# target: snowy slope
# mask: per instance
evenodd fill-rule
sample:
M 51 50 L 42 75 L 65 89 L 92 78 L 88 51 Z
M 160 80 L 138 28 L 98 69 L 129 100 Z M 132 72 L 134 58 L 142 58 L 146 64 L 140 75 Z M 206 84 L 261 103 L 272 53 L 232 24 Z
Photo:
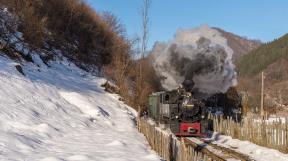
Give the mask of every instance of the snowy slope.
M 55 61 L 50 63 L 50 68 L 43 64 L 37 56 L 33 56 L 36 63 L 38 64 L 24 63 L 23 68 L 26 77 L 23 76 L 16 70 L 14 62 L 1 56 L 0 57 L 0 160 L 27 161 L 87 161 L 91 160 L 98 161 L 150 161 L 159 160 L 161 159 L 150 150 L 143 136 L 138 133 L 133 120 L 136 112 L 119 101 L 117 96 L 104 92 L 100 85 L 106 80 L 92 76 L 66 61 Z

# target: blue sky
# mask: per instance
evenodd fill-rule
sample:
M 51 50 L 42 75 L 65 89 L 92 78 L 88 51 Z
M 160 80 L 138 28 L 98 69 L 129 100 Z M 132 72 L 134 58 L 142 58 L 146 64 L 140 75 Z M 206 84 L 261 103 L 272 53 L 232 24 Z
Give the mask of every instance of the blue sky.
M 270 41 L 283 35 L 288 32 L 288 0 L 152 0 L 152 3 L 149 16 L 150 18 L 149 48 L 151 48 L 156 41 L 166 41 L 172 39 L 177 29 L 182 28 L 187 29 L 194 28 L 202 24 L 207 24 L 213 27 L 218 27 L 230 32 L 253 39 L 259 39 L 264 42 Z M 140 9 L 142 4 L 142 0 L 86 0 L 96 11 L 100 12 L 105 11 L 109 11 L 116 15 L 126 27 L 129 36 L 133 37 L 137 34 L 140 35 L 141 31 L 141 22 Z

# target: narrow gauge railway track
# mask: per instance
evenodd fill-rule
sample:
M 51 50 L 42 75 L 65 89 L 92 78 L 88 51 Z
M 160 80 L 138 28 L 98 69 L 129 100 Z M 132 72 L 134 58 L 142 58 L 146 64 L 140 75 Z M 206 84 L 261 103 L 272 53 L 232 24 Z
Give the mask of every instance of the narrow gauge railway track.
M 248 156 L 240 153 L 228 148 L 211 143 L 207 142 L 205 142 L 197 138 L 187 137 L 189 138 L 183 138 L 185 143 L 189 144 L 190 145 L 197 151 L 199 151 L 208 155 L 214 160 L 221 161 L 227 161 L 231 160 L 236 161 L 234 160 L 245 161 L 255 161 Z

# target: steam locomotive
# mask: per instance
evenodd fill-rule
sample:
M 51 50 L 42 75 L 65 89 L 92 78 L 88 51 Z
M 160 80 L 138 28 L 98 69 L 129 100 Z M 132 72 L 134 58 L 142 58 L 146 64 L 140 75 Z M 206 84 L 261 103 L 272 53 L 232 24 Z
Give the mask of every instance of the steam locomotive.
M 148 116 L 154 120 L 158 123 L 163 124 L 173 132 L 177 136 L 193 136 L 202 137 L 207 135 L 207 131 L 211 129 L 211 122 L 207 119 L 208 115 L 208 110 L 203 102 L 194 98 L 190 92 L 187 92 L 183 89 L 178 89 L 178 90 L 158 92 L 150 95 L 149 98 Z

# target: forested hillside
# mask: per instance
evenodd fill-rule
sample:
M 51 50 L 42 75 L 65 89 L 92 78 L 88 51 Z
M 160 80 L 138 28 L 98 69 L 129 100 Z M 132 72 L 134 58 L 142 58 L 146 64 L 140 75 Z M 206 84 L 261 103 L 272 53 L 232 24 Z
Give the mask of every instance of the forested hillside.
M 243 56 L 236 62 L 238 72 L 238 76 L 239 84 L 238 88 L 247 93 L 249 97 L 249 102 L 251 110 L 257 112 L 257 108 L 259 111 L 260 103 L 261 81 L 261 73 L 263 70 L 265 77 L 265 85 L 264 89 L 265 97 L 265 106 L 267 111 L 274 113 L 276 112 L 285 113 L 285 108 L 288 104 L 288 67 L 288 33 L 282 37 L 271 42 L 264 44 L 258 48 Z
M 267 43 L 256 49 L 252 51 L 248 54 L 241 57 L 237 62 L 237 67 L 240 75 L 243 76 L 252 76 L 264 70 L 270 65 L 274 63 L 280 59 L 288 59 L 288 34 L 284 35 L 284 36 L 269 43 Z

